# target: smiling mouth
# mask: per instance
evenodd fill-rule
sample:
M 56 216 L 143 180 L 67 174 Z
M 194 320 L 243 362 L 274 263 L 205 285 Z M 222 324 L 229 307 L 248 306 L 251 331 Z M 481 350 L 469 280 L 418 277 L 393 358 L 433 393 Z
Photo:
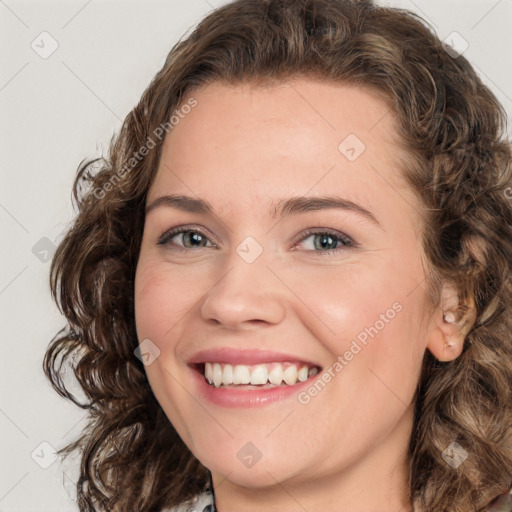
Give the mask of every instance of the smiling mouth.
M 195 365 L 196 369 L 201 373 L 209 385 L 216 388 L 235 388 L 239 387 L 252 388 L 265 388 L 281 386 L 292 386 L 298 383 L 303 382 L 317 375 L 321 369 L 317 366 L 304 363 L 278 362 L 251 365 L 223 363 L 217 362 L 207 362 Z

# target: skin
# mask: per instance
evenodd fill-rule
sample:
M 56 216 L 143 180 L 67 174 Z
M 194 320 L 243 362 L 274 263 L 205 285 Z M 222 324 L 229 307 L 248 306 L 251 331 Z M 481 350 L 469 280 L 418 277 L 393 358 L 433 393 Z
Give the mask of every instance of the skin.
M 457 324 L 443 321 L 443 311 L 457 305 L 456 294 L 446 285 L 441 306 L 433 308 L 426 291 L 420 235 L 422 221 L 420 201 L 404 182 L 397 160 L 400 153 L 394 117 L 385 102 L 369 90 L 299 78 L 269 87 L 212 83 L 193 92 L 198 105 L 167 135 L 156 177 L 148 193 L 148 204 L 163 194 L 183 194 L 209 201 L 216 214 L 191 213 L 164 206 L 147 213 L 135 283 L 135 306 L 138 340 L 151 339 L 161 353 L 146 370 L 154 394 L 173 425 L 195 456 L 212 472 L 218 511 L 297 511 L 404 512 L 410 510 L 407 450 L 413 419 L 413 399 L 426 349 L 442 360 L 451 360 L 461 353 L 464 336 Z M 372 325 L 397 302 L 402 308 L 308 404 L 300 404 L 295 395 L 281 402 L 250 409 L 225 408 L 208 402 L 196 395 L 186 362 L 197 350 L 220 347 L 257 348 L 289 352 L 328 368 L 351 347 L 352 340 Z M 278 200 L 293 197 L 335 194 L 360 204 L 374 215 L 380 226 L 352 210 L 324 209 L 273 219 L 270 212 Z M 301 238 L 307 228 L 329 228 L 348 235 L 358 244 L 354 247 L 336 246 L 329 254 L 313 245 L 323 236 Z M 195 247 L 179 233 L 165 246 L 156 243 L 164 231 L 187 224 L 205 228 L 206 246 Z M 350 134 L 355 134 L 367 147 L 355 161 L 349 161 L 337 147 Z M 248 235 L 257 240 L 264 252 L 249 264 L 235 250 Z M 263 455 L 253 467 L 246 467 L 236 455 L 250 441 Z

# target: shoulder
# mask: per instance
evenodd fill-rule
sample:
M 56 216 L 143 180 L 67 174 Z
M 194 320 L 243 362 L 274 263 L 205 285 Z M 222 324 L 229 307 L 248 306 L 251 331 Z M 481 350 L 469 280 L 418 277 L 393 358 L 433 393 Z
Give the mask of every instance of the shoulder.
M 493 500 L 486 510 L 486 512 L 512 512 L 512 489 L 510 493 L 498 496 L 497 498 Z
M 179 505 L 175 507 L 163 509 L 161 512 L 214 512 L 213 503 L 213 495 L 209 492 L 205 492 L 198 495 L 191 500 L 185 503 Z

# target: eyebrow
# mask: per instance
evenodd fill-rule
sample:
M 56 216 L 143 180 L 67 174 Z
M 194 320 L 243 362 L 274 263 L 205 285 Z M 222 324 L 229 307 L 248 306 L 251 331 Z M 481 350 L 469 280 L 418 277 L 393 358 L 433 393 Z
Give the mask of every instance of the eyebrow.
M 289 216 L 318 210 L 329 209 L 338 209 L 354 212 L 364 217 L 380 228 L 383 229 L 380 223 L 374 215 L 368 210 L 359 204 L 347 199 L 335 196 L 322 196 L 308 197 L 300 196 L 279 200 L 276 205 L 271 209 L 270 214 L 272 218 Z M 146 206 L 145 215 L 157 208 L 164 206 L 174 208 L 191 213 L 210 214 L 215 214 L 211 204 L 205 200 L 183 195 L 165 195 L 159 197 Z

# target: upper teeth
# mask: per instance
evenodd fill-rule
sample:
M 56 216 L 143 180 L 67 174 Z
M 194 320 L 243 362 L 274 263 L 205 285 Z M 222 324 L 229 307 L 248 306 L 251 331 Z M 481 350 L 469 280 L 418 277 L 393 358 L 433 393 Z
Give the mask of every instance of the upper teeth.
M 317 374 L 319 370 L 315 367 L 309 367 L 305 364 L 287 363 L 275 363 L 251 365 L 234 365 L 215 362 L 216 363 L 206 362 L 204 368 L 204 375 L 207 381 L 216 387 L 234 385 L 264 385 L 268 383 L 275 385 L 280 385 L 283 381 L 288 385 L 293 385 L 300 381 L 305 381 L 309 377 Z

